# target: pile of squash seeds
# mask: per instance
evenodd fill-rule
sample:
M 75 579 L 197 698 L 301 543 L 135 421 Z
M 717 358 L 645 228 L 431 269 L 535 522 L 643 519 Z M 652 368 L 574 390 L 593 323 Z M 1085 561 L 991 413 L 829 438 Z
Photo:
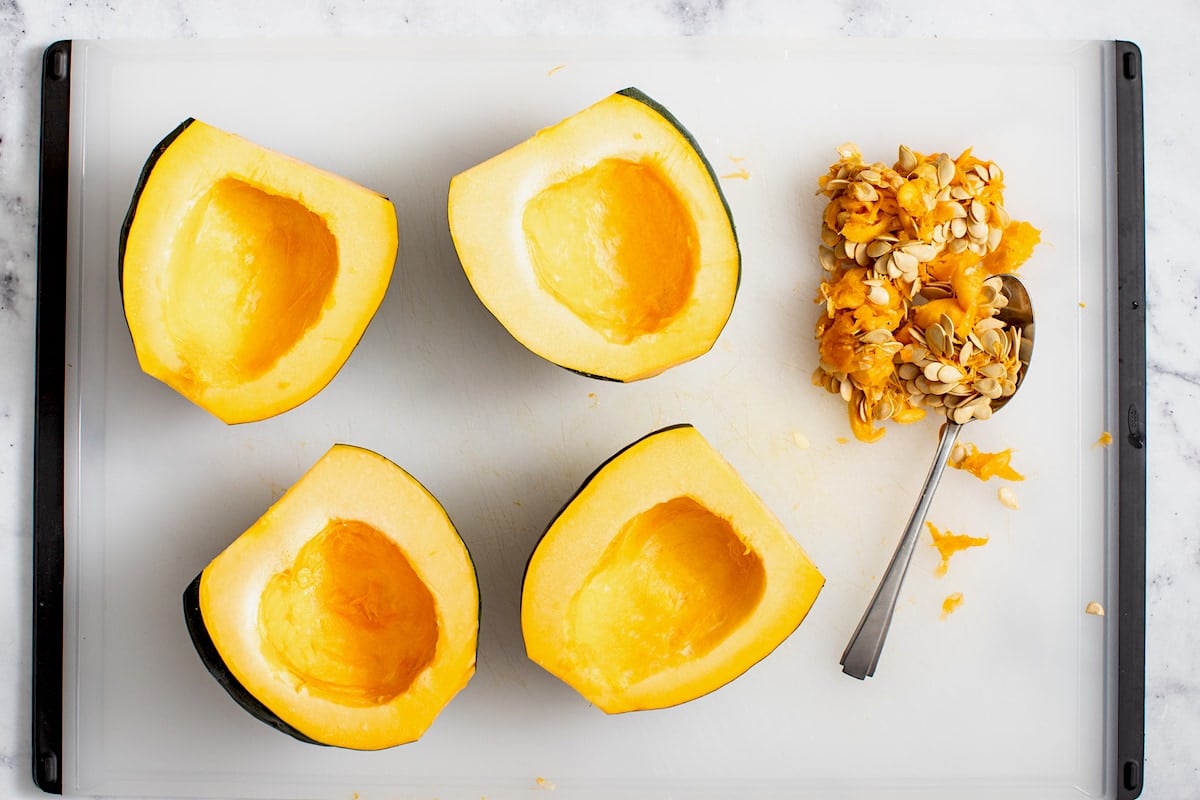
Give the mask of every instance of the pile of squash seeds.
M 1013 221 L 1003 203 L 1003 172 L 995 163 L 975 158 L 969 149 L 954 160 L 944 153 L 923 155 L 901 145 L 895 164 L 866 163 L 853 143 L 838 147 L 839 158 L 819 180 L 819 192 L 829 199 L 823 215 L 819 257 L 824 276 L 817 299 L 825 308 L 816 326 L 820 360 L 812 381 L 846 400 L 852 430 L 861 441 L 876 441 L 886 432 L 875 424 L 888 420 L 906 424 L 924 417 L 928 409 L 938 409 L 957 422 L 989 418 L 995 401 L 1013 394 L 1020 376 L 1021 330 L 1006 325 L 997 315 L 1007 302 L 998 275 L 1013 272 L 1028 258 L 1041 235 L 1030 223 Z

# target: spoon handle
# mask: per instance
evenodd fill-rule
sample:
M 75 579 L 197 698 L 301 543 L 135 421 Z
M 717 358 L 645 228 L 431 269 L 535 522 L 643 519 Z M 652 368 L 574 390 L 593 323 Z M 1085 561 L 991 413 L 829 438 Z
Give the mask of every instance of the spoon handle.
M 943 429 L 937 450 L 919 497 L 899 543 L 873 597 L 841 657 L 844 673 L 860 680 L 873 675 L 886 638 L 902 584 L 935 491 L 946 465 L 950 451 L 963 425 L 948 420 Z

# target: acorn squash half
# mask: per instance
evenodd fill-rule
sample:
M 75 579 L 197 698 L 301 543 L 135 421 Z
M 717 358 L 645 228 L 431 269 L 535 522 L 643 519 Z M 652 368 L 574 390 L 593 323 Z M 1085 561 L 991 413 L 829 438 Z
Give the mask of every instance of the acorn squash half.
M 598 468 L 552 522 L 528 561 L 520 611 L 527 655 L 607 713 L 668 707 L 695 699 L 732 681 L 774 650 L 801 624 L 823 585 L 824 578 L 790 534 L 714 448 L 689 424 L 659 430 L 625 448 Z
M 119 237 L 119 266 L 125 315 L 141 368 L 227 423 L 255 421 L 287 411 L 315 395 L 333 378 L 354 349 L 384 297 L 393 269 L 398 244 L 395 208 L 387 198 L 357 184 L 190 118 L 156 146 L 145 164 Z
M 695 139 L 669 111 L 637 89 L 629 88 L 610 96 L 504 152 L 451 178 L 447 211 L 451 234 L 465 273 L 481 301 L 517 340 L 548 361 L 593 377 L 629 381 L 646 378 L 701 355 L 711 349 L 731 314 L 740 278 L 740 254 L 732 216 L 713 171 Z
M 234 699 L 255 717 L 303 741 L 360 750 L 381 749 L 417 740 L 475 672 L 480 597 L 474 567 L 465 545 L 439 502 L 408 473 L 378 454 L 349 445 L 335 445 L 266 513 L 203 569 L 184 594 L 184 612 L 189 633 L 205 666 Z

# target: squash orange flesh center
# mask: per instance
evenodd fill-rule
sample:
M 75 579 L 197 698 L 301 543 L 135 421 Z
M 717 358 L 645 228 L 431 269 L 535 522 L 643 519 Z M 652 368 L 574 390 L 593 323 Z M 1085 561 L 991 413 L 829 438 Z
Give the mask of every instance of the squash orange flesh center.
M 318 319 L 333 286 L 338 270 L 338 243 L 323 219 L 294 199 L 272 194 L 241 180 L 227 177 L 215 182 L 186 214 L 173 244 L 168 273 L 170 315 L 166 322 L 180 358 L 185 362 L 185 374 L 197 382 L 214 385 L 234 385 L 264 374 Z
M 612 341 L 625 344 L 642 335 L 659 331 L 685 306 L 692 292 L 699 263 L 697 227 L 681 198 L 653 162 L 606 158 L 579 174 L 543 189 L 528 202 L 523 213 L 523 228 L 536 275 L 542 287 L 590 327 Z
M 658 504 L 629 520 L 611 543 L 568 606 L 569 639 L 576 650 L 579 663 L 623 688 L 653 675 L 705 655 L 718 645 L 751 614 L 764 594 L 766 580 L 762 557 L 746 545 L 728 522 L 692 498 L 683 496 Z
M 363 706 L 381 704 L 405 692 L 434 658 L 439 632 L 434 598 L 401 549 L 392 540 L 368 524 L 353 520 L 334 520 L 300 549 L 291 567 L 274 575 L 262 593 L 258 613 L 264 653 L 270 662 L 287 671 L 302 689 L 341 704 Z

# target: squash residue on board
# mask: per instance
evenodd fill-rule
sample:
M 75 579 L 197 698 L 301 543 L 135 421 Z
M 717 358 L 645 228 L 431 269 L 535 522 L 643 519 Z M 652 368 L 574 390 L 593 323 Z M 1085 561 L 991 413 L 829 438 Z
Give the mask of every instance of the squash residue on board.
M 938 550 L 941 561 L 934 574 L 944 576 L 947 572 L 950 558 L 956 553 L 971 547 L 986 545 L 989 539 L 985 537 L 974 537 L 964 534 L 955 534 L 949 531 L 942 532 L 931 522 L 926 521 L 926 524 L 931 534 L 933 546 Z
M 728 157 L 734 164 L 736 168 L 734 171 L 720 175 L 721 179 L 730 179 L 749 180 L 750 176 L 749 172 L 742 164 L 744 157 L 732 156 Z
M 984 482 L 994 477 L 1010 481 L 1024 481 L 1024 476 L 1011 467 L 1012 448 L 993 453 L 981 452 L 975 444 L 959 442 L 953 447 L 947 463 L 950 467 L 968 472 Z
M 944 620 L 958 608 L 962 604 L 964 597 L 963 592 L 956 592 L 949 595 L 943 600 L 942 607 L 941 618 Z

